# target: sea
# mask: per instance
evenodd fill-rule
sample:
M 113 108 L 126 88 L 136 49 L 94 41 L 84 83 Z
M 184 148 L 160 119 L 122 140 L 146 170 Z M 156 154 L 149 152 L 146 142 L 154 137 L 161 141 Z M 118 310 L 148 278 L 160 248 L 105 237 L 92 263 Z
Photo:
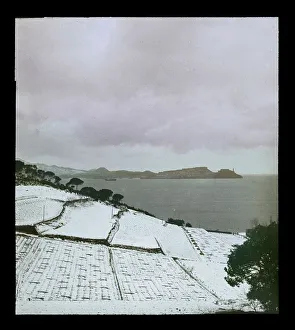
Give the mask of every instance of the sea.
M 259 223 L 264 224 L 278 220 L 278 175 L 250 175 L 245 176 L 241 179 L 118 179 L 115 181 L 107 181 L 100 179 L 84 179 L 84 184 L 79 187 L 89 186 L 98 190 L 103 188 L 110 189 L 115 193 L 121 193 L 124 197 L 123 202 L 129 205 L 145 210 L 159 218 L 165 220 L 169 218 L 180 219 L 190 223 L 192 227 L 223 231 L 238 232 L 244 232 L 253 226 L 253 220 L 256 219 Z

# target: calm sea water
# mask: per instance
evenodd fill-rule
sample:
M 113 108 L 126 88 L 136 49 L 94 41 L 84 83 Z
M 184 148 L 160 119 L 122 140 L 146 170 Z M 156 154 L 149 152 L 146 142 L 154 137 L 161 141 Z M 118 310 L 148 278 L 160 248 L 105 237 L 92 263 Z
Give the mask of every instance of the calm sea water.
M 166 179 L 145 180 L 137 179 L 117 179 L 117 181 L 108 181 L 97 179 L 84 179 L 84 186 L 91 186 L 98 190 L 104 188 L 110 189 L 115 193 L 121 193 L 124 197 L 123 202 L 145 210 L 153 214 L 161 219 L 166 219 L 169 217 L 181 219 L 191 223 L 193 227 L 199 227 L 207 229 L 214 229 L 234 231 L 244 231 L 251 226 L 251 219 L 256 218 L 262 223 L 268 222 L 270 218 L 277 219 L 278 215 L 278 176 L 268 176 L 246 176 L 241 179 Z

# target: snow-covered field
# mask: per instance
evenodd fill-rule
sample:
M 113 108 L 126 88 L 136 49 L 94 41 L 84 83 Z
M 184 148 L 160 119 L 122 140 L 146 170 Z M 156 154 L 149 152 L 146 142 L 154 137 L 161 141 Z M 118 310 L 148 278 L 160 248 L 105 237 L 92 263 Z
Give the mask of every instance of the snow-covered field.
M 210 234 L 218 239 L 224 243 L 229 245 L 232 246 L 236 244 L 239 245 L 243 244 L 244 240 L 245 242 L 245 237 L 241 236 L 243 235 L 238 235 L 228 234 L 222 233 L 210 232 Z
M 34 225 L 39 235 L 16 234 L 16 313 L 21 314 L 62 314 L 183 314 L 190 313 L 195 314 L 212 312 L 221 308 L 226 309 L 235 308 L 248 309 L 242 304 L 247 304 L 246 293 L 249 286 L 231 287 L 225 280 L 226 273 L 224 269 L 234 244 L 242 244 L 245 240 L 244 236 L 209 232 L 199 228 L 180 227 L 132 210 L 124 213 L 119 219 L 112 216 L 120 210 L 99 202 L 83 201 L 64 206 L 64 201 L 83 199 L 83 196 L 64 192 L 50 187 L 34 186 L 16 186 L 16 224 Z M 73 237 L 83 239 L 101 240 L 99 244 L 73 241 Z M 43 210 L 45 210 L 45 220 L 52 219 L 59 215 L 64 207 L 64 211 L 60 217 L 46 223 L 37 223 L 43 220 Z M 150 253 L 160 247 L 163 253 Z M 146 249 L 150 252 L 135 251 L 137 248 Z
M 130 246 L 135 246 L 147 248 L 154 248 L 159 244 L 165 254 L 172 257 L 192 259 L 197 260 L 199 259 L 199 255 L 185 235 L 185 233 L 181 227 L 174 225 L 168 224 L 164 226 L 163 220 L 156 219 L 147 215 L 130 210 L 130 211 L 123 214 L 119 221 L 119 229 L 112 240 L 112 244 Z
M 160 254 L 113 248 L 98 244 L 93 244 L 17 234 L 16 239 L 16 308 L 18 314 L 32 313 L 37 314 L 47 313 L 60 314 L 161 314 L 212 313 L 220 308 L 229 309 L 234 305 L 240 308 L 245 309 L 242 305 L 245 301 L 244 291 L 232 289 L 221 277 L 222 272 L 221 265 L 190 260 L 179 259 L 175 261 L 170 257 Z M 187 269 L 193 277 L 189 276 L 178 264 Z M 99 304 L 84 304 L 84 302 L 99 302 Z M 79 308 L 77 301 L 82 302 Z
M 54 199 L 65 201 L 86 198 L 85 196 L 80 195 L 73 193 L 66 192 L 62 190 L 56 189 L 51 187 L 43 186 L 16 186 L 15 189 L 15 196 L 16 200 L 20 199 L 24 199 L 27 197 L 35 197 L 33 196 L 40 197 Z
M 202 256 L 202 260 L 223 264 L 227 264 L 228 256 L 234 244 L 241 244 L 246 240 L 242 236 L 230 234 L 224 234 L 218 233 L 208 232 L 204 229 L 198 228 L 185 228 L 185 231 L 188 233 L 188 237 L 194 246 L 199 248 L 203 254 Z
M 193 300 L 198 301 L 216 301 L 215 297 L 205 290 L 182 269 L 176 263 L 172 258 L 159 254 L 126 250 L 122 249 L 112 249 L 112 253 L 116 272 L 122 295 L 123 300 L 134 300 L 138 301 L 145 300 L 182 300 L 189 301 Z
M 99 239 L 106 239 L 110 231 L 114 225 L 116 221 L 112 216 L 112 207 L 103 204 L 99 202 L 87 202 L 82 205 L 76 206 L 67 207 L 65 211 L 61 217 L 59 221 L 65 224 L 57 229 L 50 229 L 43 233 L 45 235 L 57 235 L 76 237 L 82 238 Z M 113 212 L 117 212 L 117 209 L 113 208 Z
M 119 299 L 128 301 L 155 300 L 190 300 L 214 302 L 215 297 L 205 290 L 179 267 L 172 258 L 159 254 L 126 250 L 117 248 L 108 248 L 103 245 L 73 242 L 44 238 L 17 235 L 16 244 L 17 300 L 90 300 Z
M 225 265 L 218 263 L 207 261 L 178 260 L 179 263 L 183 266 L 201 283 L 211 292 L 215 294 L 222 300 L 235 300 L 241 303 L 245 302 L 246 298 L 246 294 L 249 288 L 246 284 L 239 287 L 232 287 L 225 281 L 226 273 L 224 269 Z
M 221 310 L 222 306 L 206 302 L 198 302 L 198 304 L 194 301 L 189 302 L 185 301 L 120 301 L 122 300 L 110 301 L 105 300 L 98 303 L 95 301 L 73 301 L 69 302 L 65 301 L 25 301 L 27 302 L 20 301 L 16 303 L 16 314 L 39 314 L 54 315 L 58 314 L 71 315 L 81 314 L 88 315 L 163 315 L 186 314 L 199 314 L 212 313 Z M 226 305 L 224 309 L 228 308 Z
M 17 235 L 16 242 L 16 252 L 17 300 L 53 300 L 57 301 L 72 300 L 91 300 L 120 299 L 110 263 L 110 256 L 107 246 L 73 242 L 45 238 L 24 236 Z
M 62 212 L 63 206 L 63 202 L 58 201 L 44 198 L 32 198 L 28 199 L 17 200 L 15 203 L 15 219 L 16 225 L 31 225 L 35 224 L 44 220 L 49 220 L 54 218 L 58 216 Z

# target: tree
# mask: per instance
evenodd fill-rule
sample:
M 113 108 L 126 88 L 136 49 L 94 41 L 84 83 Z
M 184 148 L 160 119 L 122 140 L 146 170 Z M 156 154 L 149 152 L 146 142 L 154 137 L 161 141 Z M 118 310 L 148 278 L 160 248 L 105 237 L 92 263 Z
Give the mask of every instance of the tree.
M 21 160 L 16 160 L 15 163 L 15 171 L 18 172 L 22 171 L 22 169 L 23 169 L 25 165 L 24 162 L 20 161 Z
M 188 221 L 186 224 L 186 227 L 192 227 L 192 226 Z
M 77 190 L 77 186 L 78 186 L 84 183 L 84 181 L 78 178 L 73 178 L 65 185 L 69 186 L 73 186 L 72 185 L 76 186 L 76 190 Z
M 37 175 L 37 169 L 36 165 L 32 165 L 28 164 L 26 165 L 24 165 L 24 169 L 26 174 L 30 177 Z
M 183 226 L 185 222 L 184 220 L 178 219 L 168 218 L 167 223 L 174 224 L 174 225 Z
M 225 270 L 228 274 L 225 278 L 229 285 L 236 286 L 245 281 L 250 285 L 250 289 L 247 295 L 248 299 L 252 301 L 258 300 L 267 312 L 278 312 L 278 225 L 275 221 L 266 226 L 260 225 L 246 231 L 247 240 L 241 245 L 235 246 L 230 255 Z
M 114 203 L 118 203 L 125 197 L 123 195 L 119 194 L 118 195 L 117 193 L 112 196 L 112 200 Z
M 46 171 L 44 175 L 44 178 L 49 181 L 55 177 L 55 173 L 54 173 L 51 171 Z
M 112 196 L 113 192 L 112 190 L 106 189 L 103 189 L 99 190 L 97 194 L 97 198 L 102 201 L 110 200 L 108 199 Z
M 92 187 L 82 187 L 84 188 L 80 189 L 80 193 L 86 196 L 88 196 L 94 199 L 97 199 L 98 197 L 98 191 Z
M 40 169 L 38 170 L 37 171 L 37 175 L 38 175 L 40 179 L 44 179 L 45 177 L 45 171 Z
M 61 181 L 61 178 L 57 176 L 55 176 L 54 179 L 54 181 L 56 185 L 60 183 L 59 182 Z

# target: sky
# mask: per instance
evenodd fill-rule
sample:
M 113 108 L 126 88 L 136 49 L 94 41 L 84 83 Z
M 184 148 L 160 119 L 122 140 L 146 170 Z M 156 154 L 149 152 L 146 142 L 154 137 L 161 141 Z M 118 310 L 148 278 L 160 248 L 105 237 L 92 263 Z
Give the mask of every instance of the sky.
M 241 174 L 272 174 L 278 172 L 278 18 L 115 18 L 38 18 L 16 19 L 15 38 L 16 122 L 16 157 L 30 162 L 84 169 L 103 167 L 113 170 L 117 169 L 158 171 L 191 167 L 206 166 L 214 172 L 222 168 L 230 168 Z

